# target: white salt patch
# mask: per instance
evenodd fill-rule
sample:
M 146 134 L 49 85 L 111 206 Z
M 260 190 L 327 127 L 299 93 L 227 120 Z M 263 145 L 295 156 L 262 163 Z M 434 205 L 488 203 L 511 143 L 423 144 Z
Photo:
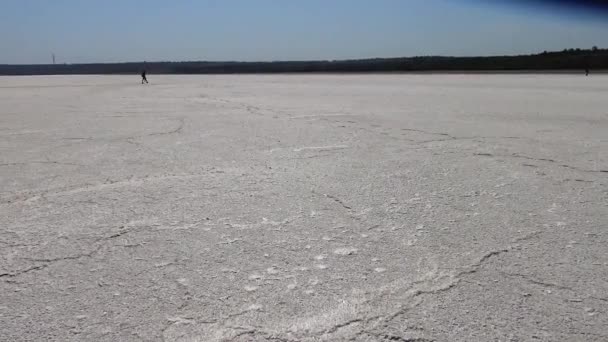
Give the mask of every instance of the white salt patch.
M 244 287 L 245 291 L 249 292 L 253 292 L 257 290 L 258 290 L 259 287 L 257 286 L 246 286 Z
M 266 270 L 268 274 L 274 275 L 279 273 L 280 271 L 274 267 L 271 267 Z
M 253 304 L 248 307 L 248 311 L 259 311 L 263 309 L 263 306 L 258 304 Z
M 358 250 L 355 248 L 351 247 L 348 247 L 344 248 L 340 248 L 335 250 L 333 254 L 345 256 L 348 255 L 352 255 L 356 253 L 357 253 Z
M 311 278 L 310 280 L 309 278 L 308 284 L 312 286 L 314 286 L 318 285 L 320 281 L 316 278 Z

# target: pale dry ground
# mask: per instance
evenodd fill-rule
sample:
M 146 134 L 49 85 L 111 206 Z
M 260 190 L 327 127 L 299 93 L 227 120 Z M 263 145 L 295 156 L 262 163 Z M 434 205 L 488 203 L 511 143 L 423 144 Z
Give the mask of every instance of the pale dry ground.
M 608 76 L 552 75 L 395 75 L 168 76 L 150 75 L 150 86 L 141 86 L 137 76 L 0 77 L 0 341 L 608 341 Z

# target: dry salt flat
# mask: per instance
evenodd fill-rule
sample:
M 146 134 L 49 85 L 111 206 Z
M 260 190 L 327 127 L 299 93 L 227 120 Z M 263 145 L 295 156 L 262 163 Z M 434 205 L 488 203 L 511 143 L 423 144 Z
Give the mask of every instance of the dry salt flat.
M 142 87 L 137 76 L 0 77 L 0 341 L 608 341 L 608 76 L 554 75 L 351 75 L 149 76 L 150 85 Z

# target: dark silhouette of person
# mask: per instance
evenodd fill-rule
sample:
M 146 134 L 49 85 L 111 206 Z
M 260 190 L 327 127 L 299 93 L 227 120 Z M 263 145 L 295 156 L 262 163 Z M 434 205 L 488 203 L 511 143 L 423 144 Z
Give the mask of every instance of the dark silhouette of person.
M 142 80 L 142 84 L 148 84 L 148 81 L 146 77 L 146 72 L 144 69 L 141 74 Z
M 589 68 L 586 68 L 585 71 L 586 76 L 589 76 Z

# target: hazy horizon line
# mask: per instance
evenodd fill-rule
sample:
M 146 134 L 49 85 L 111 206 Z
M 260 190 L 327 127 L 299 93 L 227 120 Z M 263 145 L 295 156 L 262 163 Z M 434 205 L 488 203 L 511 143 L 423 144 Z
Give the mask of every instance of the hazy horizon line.
M 73 65 L 84 65 L 107 64 L 127 64 L 150 63 L 241 63 L 280 63 L 303 62 L 337 62 L 352 61 L 375 60 L 388 60 L 392 59 L 441 57 L 444 58 L 480 58 L 503 57 L 511 57 L 539 55 L 545 53 L 556 53 L 568 51 L 591 51 L 594 46 L 586 48 L 566 48 L 559 50 L 545 50 L 532 52 L 513 54 L 499 54 L 477 55 L 415 55 L 407 56 L 371 57 L 353 58 L 325 59 L 321 58 L 317 59 L 302 59 L 268 60 L 205 60 L 201 59 L 197 60 L 152 60 L 130 61 L 97 62 L 77 63 L 64 62 L 48 63 L 28 63 L 24 64 L 12 63 L 0 63 L 0 65 L 7 66 L 26 66 Z M 605 50 L 606 48 L 595 46 L 600 50 Z M 57 54 L 50 53 L 50 55 L 57 57 Z

